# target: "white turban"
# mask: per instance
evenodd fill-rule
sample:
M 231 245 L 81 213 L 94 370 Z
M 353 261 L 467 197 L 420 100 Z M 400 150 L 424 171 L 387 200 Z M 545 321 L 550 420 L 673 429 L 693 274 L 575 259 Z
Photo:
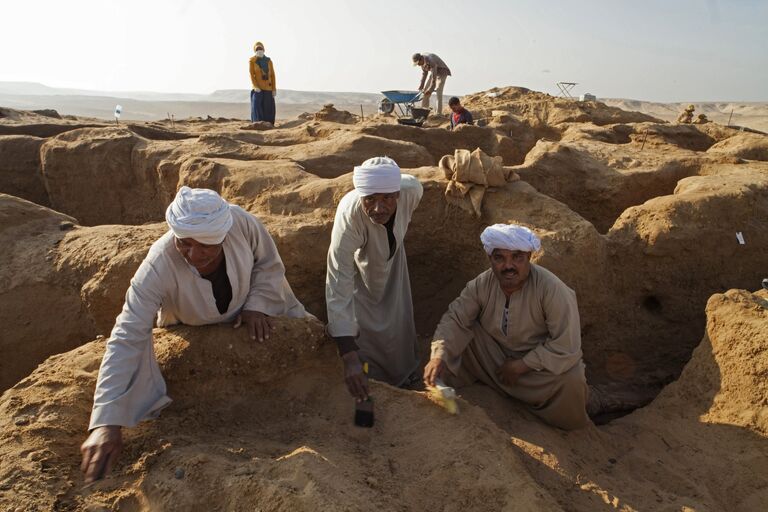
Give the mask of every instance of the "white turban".
M 495 224 L 486 228 L 482 233 L 480 238 L 486 253 L 490 255 L 494 249 L 502 249 L 514 251 L 533 252 L 539 250 L 541 246 L 540 240 L 530 229 L 523 226 L 511 224 Z
M 191 238 L 202 244 L 213 245 L 222 243 L 233 222 L 230 206 L 221 196 L 214 191 L 206 189 L 193 189 L 183 185 L 179 190 L 174 200 L 168 207 L 166 211 L 166 221 L 177 238 Z
M 375 157 L 367 160 L 361 165 L 354 167 L 353 178 L 353 182 L 356 189 L 363 197 L 379 193 L 391 193 L 400 191 L 401 185 L 401 172 L 399 167 L 393 159 L 386 157 Z

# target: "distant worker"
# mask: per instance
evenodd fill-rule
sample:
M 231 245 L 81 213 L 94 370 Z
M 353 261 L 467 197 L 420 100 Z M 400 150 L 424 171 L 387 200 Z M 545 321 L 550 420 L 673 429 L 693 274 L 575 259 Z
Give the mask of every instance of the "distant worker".
M 446 80 L 448 76 L 451 76 L 451 71 L 445 63 L 439 56 L 429 53 L 415 53 L 412 57 L 413 65 L 422 67 L 422 77 L 418 90 L 423 93 L 422 104 L 422 108 L 429 108 L 431 95 L 436 92 L 437 98 L 437 114 L 442 114 L 442 98 Z
M 694 124 L 705 124 L 710 122 L 706 115 L 702 113 L 697 116 L 696 120 L 693 121 Z
M 448 103 L 452 113 L 450 117 L 450 128 L 451 130 L 460 124 L 474 124 L 471 113 L 462 106 L 458 97 L 451 97 Z
M 374 157 L 353 168 L 354 189 L 341 198 L 335 215 L 327 261 L 326 296 L 329 334 L 337 344 L 339 353 L 344 363 L 345 381 L 351 394 L 359 401 L 367 399 L 367 380 L 363 372 L 363 363 L 368 363 L 370 377 L 397 386 L 409 385 L 419 381 L 416 332 L 410 284 L 404 241 L 411 218 L 422 197 L 423 189 L 418 179 L 411 175 L 403 174 L 395 161 L 386 157 Z
M 254 46 L 255 55 L 250 58 L 249 65 L 250 75 L 252 84 L 251 97 L 251 122 L 265 121 L 274 125 L 276 115 L 275 98 L 277 94 L 274 68 L 272 60 L 265 55 L 263 42 L 256 42 Z
M 694 105 L 690 104 L 678 117 L 677 122 L 683 124 L 691 124 L 693 120 L 693 116 L 695 109 Z
M 587 405 L 588 391 L 582 359 L 580 322 L 575 292 L 550 271 L 530 262 L 531 254 L 542 246 L 537 236 L 529 229 L 519 225 L 496 224 L 485 229 L 480 237 L 491 268 L 469 282 L 441 319 L 433 338 L 430 360 L 424 370 L 424 382 L 432 387 L 438 377 L 455 387 L 480 381 L 500 392 L 527 404 L 533 413 L 549 424 L 564 429 L 575 429 L 588 425 Z
M 166 220 L 170 229 L 154 243 L 133 277 L 126 295 L 125 303 L 108 340 L 98 376 L 89 426 L 90 434 L 81 447 L 86 484 L 102 478 L 114 464 L 122 447 L 122 427 L 132 427 L 143 420 L 155 418 L 170 402 L 153 347 L 153 327 L 183 324 L 196 326 L 234 321 L 234 327 L 246 326 L 251 339 L 261 341 L 270 336 L 272 316 L 303 317 L 309 316 L 292 291 L 285 277 L 285 268 L 273 240 L 264 225 L 254 216 L 240 207 L 230 204 L 212 190 L 191 188 L 183 186 L 167 209 Z

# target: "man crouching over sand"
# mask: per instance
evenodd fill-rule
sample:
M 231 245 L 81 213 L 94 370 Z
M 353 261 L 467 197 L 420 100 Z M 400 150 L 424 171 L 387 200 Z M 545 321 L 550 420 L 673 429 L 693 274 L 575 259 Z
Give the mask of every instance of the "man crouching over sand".
M 121 427 L 132 427 L 142 420 L 154 418 L 171 402 L 153 350 L 152 331 L 157 315 L 157 325 L 162 327 L 176 324 L 203 325 L 235 321 L 235 327 L 246 325 L 252 340 L 268 338 L 271 330 L 270 316 L 304 317 L 309 315 L 293 293 L 285 278 L 285 269 L 273 240 L 261 222 L 240 207 L 228 203 L 214 191 L 182 187 L 165 213 L 170 230 L 155 242 L 131 281 L 123 308 L 109 337 L 98 377 L 89 429 L 91 434 L 81 447 L 86 484 L 102 478 L 114 465 L 122 446 Z
M 500 392 L 523 402 L 545 422 L 563 429 L 575 429 L 585 426 L 589 421 L 586 410 L 588 391 L 582 359 L 579 316 L 575 293 L 551 272 L 530 262 L 531 254 L 542 246 L 536 235 L 527 228 L 515 225 L 496 224 L 485 229 L 480 237 L 492 267 L 469 283 L 443 316 L 434 335 L 430 362 L 425 366 L 424 377 L 426 385 L 434 385 L 437 378 L 443 378 L 451 385 L 458 387 L 479 380 Z

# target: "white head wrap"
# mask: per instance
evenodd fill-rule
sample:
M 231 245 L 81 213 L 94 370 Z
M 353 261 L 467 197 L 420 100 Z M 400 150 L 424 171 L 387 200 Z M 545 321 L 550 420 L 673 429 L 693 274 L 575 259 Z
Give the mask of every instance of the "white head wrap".
M 213 245 L 222 243 L 233 222 L 229 204 L 214 191 L 206 189 L 193 189 L 183 185 L 179 190 L 174 200 L 168 207 L 166 211 L 166 221 L 177 238 L 191 238 L 202 244 Z
M 367 160 L 359 166 L 354 167 L 353 178 L 353 182 L 356 189 L 363 197 L 379 193 L 391 193 L 400 191 L 401 185 L 401 171 L 397 163 L 392 159 L 388 157 L 375 157 Z
M 533 252 L 539 250 L 541 246 L 539 238 L 528 228 L 523 226 L 511 224 L 495 224 L 486 228 L 482 233 L 480 238 L 486 253 L 490 255 L 494 249 L 502 249 L 515 251 Z

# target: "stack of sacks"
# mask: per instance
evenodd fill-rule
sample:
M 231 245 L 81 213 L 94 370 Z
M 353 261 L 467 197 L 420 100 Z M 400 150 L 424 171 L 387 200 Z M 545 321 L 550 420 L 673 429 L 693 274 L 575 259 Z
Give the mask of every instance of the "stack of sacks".
M 456 149 L 454 155 L 446 155 L 442 157 L 439 164 L 449 182 L 445 192 L 447 203 L 456 205 L 480 218 L 482 203 L 485 192 L 488 187 L 499 187 L 508 182 L 516 181 L 520 179 L 516 173 L 509 169 L 504 169 L 501 156 L 491 157 L 478 148 L 471 152 L 464 149 Z

